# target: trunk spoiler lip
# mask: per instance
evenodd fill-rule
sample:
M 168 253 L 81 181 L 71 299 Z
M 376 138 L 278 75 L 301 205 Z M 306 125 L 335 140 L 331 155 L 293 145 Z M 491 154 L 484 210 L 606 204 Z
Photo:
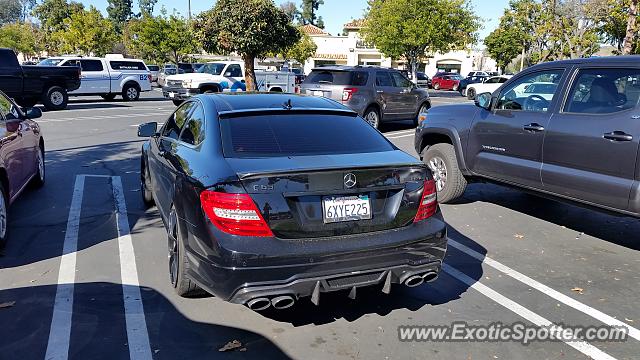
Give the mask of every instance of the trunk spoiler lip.
M 299 169 L 287 169 L 268 171 L 242 172 L 238 172 L 237 175 L 240 180 L 246 180 L 261 176 L 270 176 L 286 174 L 296 175 L 328 170 L 332 171 L 341 170 L 347 171 L 369 169 L 376 169 L 393 168 L 403 166 L 412 166 L 418 168 L 429 169 L 425 164 L 420 162 L 412 163 L 404 163 L 395 163 L 389 164 L 352 166 L 348 167 L 342 166 L 314 167 Z
M 350 109 L 342 108 L 297 108 L 293 107 L 288 109 L 284 103 L 281 107 L 265 108 L 243 109 L 218 112 L 218 118 L 221 119 L 231 118 L 245 116 L 250 116 L 274 114 L 280 113 L 281 114 L 328 114 L 357 117 L 358 113 Z

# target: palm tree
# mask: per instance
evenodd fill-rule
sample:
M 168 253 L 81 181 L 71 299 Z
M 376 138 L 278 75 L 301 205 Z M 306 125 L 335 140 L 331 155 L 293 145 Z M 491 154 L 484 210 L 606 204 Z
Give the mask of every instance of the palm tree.
M 629 14 L 627 24 L 626 35 L 624 39 L 623 45 L 622 54 L 626 55 L 631 54 L 633 49 L 633 45 L 635 41 L 636 31 L 636 23 L 638 14 L 637 12 L 638 0 L 631 0 L 629 7 Z

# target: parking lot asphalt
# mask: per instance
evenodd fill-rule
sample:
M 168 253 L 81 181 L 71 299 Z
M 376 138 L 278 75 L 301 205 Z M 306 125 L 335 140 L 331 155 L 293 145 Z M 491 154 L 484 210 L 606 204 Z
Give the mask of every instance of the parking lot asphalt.
M 174 294 L 168 279 L 166 232 L 155 209 L 144 210 L 139 190 L 139 151 L 142 141 L 136 137 L 136 125 L 149 121 L 163 122 L 175 107 L 156 90 L 134 103 L 74 98 L 67 111 L 47 112 L 39 121 L 45 135 L 47 182 L 40 190 L 28 191 L 11 207 L 9 241 L 0 258 L 0 359 L 87 359 L 209 359 L 213 358 L 378 359 L 636 359 L 640 358 L 640 285 L 640 222 L 636 219 L 613 216 L 537 197 L 493 184 L 471 184 L 463 198 L 453 205 L 441 205 L 449 227 L 449 246 L 444 269 L 437 281 L 414 288 L 395 286 L 388 296 L 376 289 L 363 289 L 353 301 L 340 292 L 324 296 L 319 307 L 304 299 L 291 309 L 260 313 L 210 297 L 183 299 Z M 552 323 L 568 326 L 622 325 L 630 334 L 625 342 L 535 342 L 525 345 L 518 342 L 401 342 L 398 337 L 398 325 L 447 325 L 462 321 L 475 325 L 522 323 L 540 325 Z M 408 121 L 385 125 L 381 130 L 395 145 L 415 156 L 412 124 Z M 433 105 L 468 102 L 453 92 L 433 92 Z

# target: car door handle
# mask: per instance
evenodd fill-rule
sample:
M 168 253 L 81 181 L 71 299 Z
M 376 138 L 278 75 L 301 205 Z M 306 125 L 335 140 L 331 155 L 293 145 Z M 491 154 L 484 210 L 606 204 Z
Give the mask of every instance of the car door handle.
M 536 123 L 533 123 L 526 125 L 522 128 L 525 130 L 531 132 L 540 132 L 545 130 L 546 129 L 542 126 Z
M 633 140 L 633 136 L 624 132 L 620 131 L 615 131 L 613 132 L 605 133 L 603 136 L 604 139 L 606 139 L 614 141 L 631 141 Z

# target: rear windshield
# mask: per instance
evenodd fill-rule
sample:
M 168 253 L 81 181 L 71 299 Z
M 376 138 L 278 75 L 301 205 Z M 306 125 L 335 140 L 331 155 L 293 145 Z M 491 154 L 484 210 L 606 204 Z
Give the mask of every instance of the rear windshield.
M 341 85 L 362 86 L 366 85 L 368 78 L 368 73 L 363 71 L 343 71 L 321 70 L 313 70 L 305 80 L 304 84 L 320 84 Z
M 151 71 L 159 71 L 159 66 L 155 65 L 148 65 L 148 69 Z
M 273 157 L 346 154 L 390 151 L 395 149 L 380 133 L 359 117 L 325 114 L 297 114 L 283 115 L 279 114 L 221 119 L 220 124 L 222 134 L 224 155 L 228 158 Z
M 64 60 L 65 59 L 59 58 L 48 58 L 39 62 L 38 65 L 43 66 L 56 66 Z

